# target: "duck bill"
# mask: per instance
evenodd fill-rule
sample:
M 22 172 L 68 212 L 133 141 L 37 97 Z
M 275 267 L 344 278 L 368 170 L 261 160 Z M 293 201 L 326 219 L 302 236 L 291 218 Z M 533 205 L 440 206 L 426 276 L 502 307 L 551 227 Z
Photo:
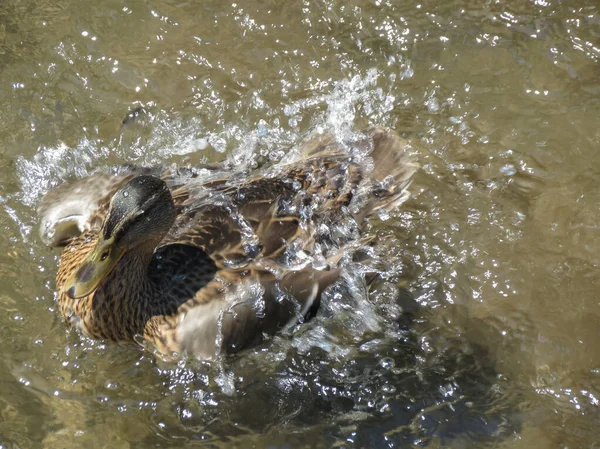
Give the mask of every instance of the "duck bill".
M 101 284 L 112 271 L 123 255 L 125 251 L 120 251 L 116 248 L 112 239 L 105 241 L 101 237 L 92 251 L 88 255 L 74 274 L 69 278 L 64 287 L 68 296 L 73 299 L 78 299 L 94 293 Z

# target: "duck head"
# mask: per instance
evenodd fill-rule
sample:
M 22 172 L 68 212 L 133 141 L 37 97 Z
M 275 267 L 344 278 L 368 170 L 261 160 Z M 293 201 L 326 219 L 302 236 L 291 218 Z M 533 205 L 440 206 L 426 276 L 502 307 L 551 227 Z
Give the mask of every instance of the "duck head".
M 127 182 L 111 199 L 108 212 L 100 231 L 95 246 L 65 285 L 67 295 L 74 299 L 90 295 L 98 288 L 127 252 L 137 251 L 151 254 L 157 245 L 164 237 L 173 224 L 176 214 L 172 197 L 167 186 L 161 179 L 150 176 L 138 176 Z

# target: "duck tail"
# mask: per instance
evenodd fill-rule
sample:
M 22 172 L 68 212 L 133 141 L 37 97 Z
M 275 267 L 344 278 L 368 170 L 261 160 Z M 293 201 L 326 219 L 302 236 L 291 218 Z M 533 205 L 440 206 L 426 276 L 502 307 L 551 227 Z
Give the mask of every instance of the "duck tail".
M 373 127 L 366 131 L 373 141 L 373 148 L 370 155 L 373 160 L 373 167 L 370 177 L 372 181 L 371 190 L 372 197 L 365 211 L 365 216 L 369 216 L 382 209 L 390 211 L 404 202 L 409 195 L 407 190 L 419 165 L 412 160 L 407 151 L 408 144 L 395 133 L 382 127 Z

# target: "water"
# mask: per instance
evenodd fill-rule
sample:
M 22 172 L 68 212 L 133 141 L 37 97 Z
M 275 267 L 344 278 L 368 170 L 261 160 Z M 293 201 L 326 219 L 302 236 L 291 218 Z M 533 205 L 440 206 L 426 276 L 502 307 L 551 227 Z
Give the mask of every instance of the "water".
M 30 448 L 264 447 L 281 448 L 328 447 L 595 447 L 599 439 L 597 430 L 600 393 L 600 348 L 598 344 L 599 187 L 600 9 L 595 1 L 465 1 L 235 2 L 10 0 L 0 4 L 0 229 L 0 342 L 0 446 Z M 380 240 L 381 276 L 369 300 L 356 288 L 356 273 L 345 273 L 345 283 L 332 290 L 317 318 L 293 332 L 222 363 L 169 365 L 158 362 L 148 353 L 86 340 L 64 328 L 54 307 L 53 288 L 58 253 L 45 248 L 37 236 L 35 208 L 45 190 L 61 181 L 116 163 L 181 164 L 222 161 L 242 172 L 269 161 L 280 161 L 310 129 L 331 129 L 342 142 L 353 142 L 356 132 L 371 122 L 393 127 L 407 137 L 422 168 L 411 188 L 413 196 L 403 209 L 373 224 L 369 232 Z M 128 111 L 141 112 L 123 123 Z

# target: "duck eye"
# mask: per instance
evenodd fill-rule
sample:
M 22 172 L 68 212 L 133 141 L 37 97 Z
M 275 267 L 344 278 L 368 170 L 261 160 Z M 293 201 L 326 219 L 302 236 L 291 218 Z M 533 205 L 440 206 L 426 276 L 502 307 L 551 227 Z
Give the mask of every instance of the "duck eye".
M 100 259 L 101 262 L 105 260 L 109 256 L 110 252 L 109 250 L 106 250 L 101 254 Z

